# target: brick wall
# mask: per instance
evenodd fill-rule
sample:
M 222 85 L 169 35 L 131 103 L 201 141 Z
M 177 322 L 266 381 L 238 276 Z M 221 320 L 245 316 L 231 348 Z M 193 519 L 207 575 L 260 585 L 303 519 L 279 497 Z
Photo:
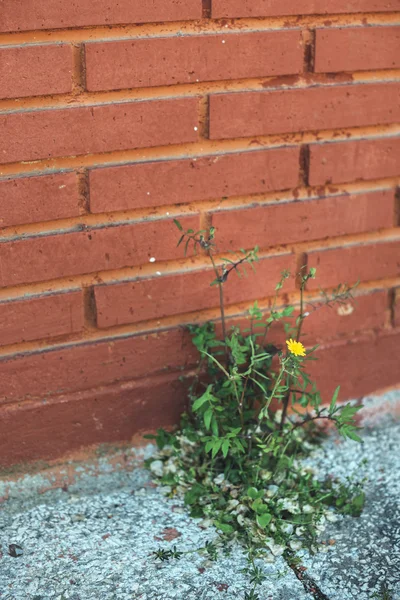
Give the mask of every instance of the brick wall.
M 232 280 L 226 290 L 229 318 L 239 318 L 256 298 L 267 308 L 281 269 L 317 265 L 320 278 L 310 286 L 309 296 L 318 298 L 318 285 L 329 288 L 360 279 L 355 310 L 345 308 L 316 312 L 305 327 L 308 343 L 321 342 L 317 378 L 327 394 L 340 382 L 345 397 L 354 397 L 400 381 L 400 200 L 396 191 L 400 183 L 400 0 L 155 0 L 148 2 L 97 0 L 0 0 L 0 463 L 6 465 L 27 460 L 50 458 L 89 444 L 130 438 L 137 431 L 176 422 L 184 401 L 184 385 L 177 377 L 189 373 L 197 358 L 181 324 L 217 317 L 217 290 L 206 286 L 212 277 L 204 256 L 181 257 L 172 217 L 194 228 L 214 223 L 218 230 L 221 252 L 260 245 L 259 279 Z M 281 303 L 299 300 L 296 282 L 290 279 Z

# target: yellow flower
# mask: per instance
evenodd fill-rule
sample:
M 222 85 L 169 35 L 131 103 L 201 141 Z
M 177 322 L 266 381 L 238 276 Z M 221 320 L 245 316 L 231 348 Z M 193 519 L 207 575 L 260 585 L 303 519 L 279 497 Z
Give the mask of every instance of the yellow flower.
M 302 356 L 302 357 L 306 356 L 306 352 L 305 348 L 301 342 L 296 341 L 292 339 L 290 339 L 286 341 L 286 343 L 289 351 L 296 356 Z

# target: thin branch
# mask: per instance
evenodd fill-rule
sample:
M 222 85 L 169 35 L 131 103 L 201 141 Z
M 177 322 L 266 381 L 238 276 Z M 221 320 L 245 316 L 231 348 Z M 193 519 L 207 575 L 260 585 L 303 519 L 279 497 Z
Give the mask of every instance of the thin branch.
M 307 415 L 305 419 L 302 420 L 304 421 L 299 421 L 295 423 L 291 423 L 292 425 L 292 431 L 297 428 L 306 425 L 306 424 L 314 421 L 319 420 L 325 419 L 326 420 L 330 420 L 336 423 L 338 423 L 337 419 L 328 415 L 324 415 L 318 414 L 317 416 L 311 417 L 311 415 Z

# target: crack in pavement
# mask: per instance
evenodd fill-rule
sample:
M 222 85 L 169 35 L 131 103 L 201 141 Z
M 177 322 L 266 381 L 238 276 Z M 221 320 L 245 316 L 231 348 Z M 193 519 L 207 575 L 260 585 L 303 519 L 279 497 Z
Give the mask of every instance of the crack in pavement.
M 291 569 L 294 573 L 297 578 L 302 584 L 306 592 L 312 594 L 314 600 L 330 600 L 328 596 L 322 592 L 312 577 L 308 575 L 304 566 L 296 564 L 295 554 L 289 551 L 287 551 L 284 557 L 287 564 Z

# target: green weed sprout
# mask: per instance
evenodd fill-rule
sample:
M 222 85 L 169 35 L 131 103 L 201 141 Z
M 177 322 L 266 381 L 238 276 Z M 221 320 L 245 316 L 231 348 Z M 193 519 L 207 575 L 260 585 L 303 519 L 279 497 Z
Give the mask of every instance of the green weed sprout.
M 307 372 L 308 362 L 316 360 L 315 347 L 307 349 L 301 341 L 304 319 L 315 310 L 351 300 L 354 286 L 340 285 L 330 293 L 322 292 L 318 303 L 305 303 L 306 282 L 316 277 L 316 270 L 303 268 L 297 275 L 300 289 L 300 303 L 297 316 L 294 306 L 278 307 L 278 296 L 290 274 L 285 270 L 276 286 L 272 307 L 265 314 L 256 301 L 249 311 L 248 327 L 233 326 L 228 330 L 224 297 L 224 291 L 232 276 L 245 277 L 247 267 L 254 271 L 259 258 L 257 247 L 250 251 L 242 250 L 228 258 L 219 258 L 215 229 L 197 231 L 184 229 L 179 221 L 175 220 L 180 236 L 178 245 L 206 254 L 214 271 L 214 278 L 209 284 L 218 288 L 221 332 L 219 336 L 214 322 L 189 326 L 193 343 L 201 356 L 197 374 L 190 386 L 188 410 L 182 417 L 180 428 L 172 433 L 162 430 L 148 437 L 157 441 L 158 455 L 147 462 L 150 469 L 155 461 L 163 466 L 160 481 L 172 495 L 181 494 L 192 516 L 203 519 L 205 525 L 213 524 L 219 532 L 222 545 L 228 546 L 236 540 L 247 549 L 249 577 L 252 587 L 246 594 L 247 599 L 258 599 L 256 589 L 264 577 L 260 561 L 271 561 L 282 555 L 292 569 L 296 563 L 296 553 L 304 547 L 315 553 L 320 549 L 319 536 L 327 521 L 336 519 L 337 512 L 358 516 L 363 508 L 364 496 L 361 483 L 350 480 L 344 483 L 333 479 L 320 480 L 301 461 L 322 437 L 317 423 L 323 420 L 331 422 L 342 437 L 361 442 L 355 420 L 360 405 L 338 403 L 340 385 L 335 391 L 329 403 L 325 403 Z M 271 328 L 278 323 L 283 323 L 287 339 L 281 349 L 270 342 Z M 164 561 L 180 555 L 175 549 L 168 554 L 158 551 L 158 558 Z M 216 557 L 219 548 L 211 544 L 212 558 Z

